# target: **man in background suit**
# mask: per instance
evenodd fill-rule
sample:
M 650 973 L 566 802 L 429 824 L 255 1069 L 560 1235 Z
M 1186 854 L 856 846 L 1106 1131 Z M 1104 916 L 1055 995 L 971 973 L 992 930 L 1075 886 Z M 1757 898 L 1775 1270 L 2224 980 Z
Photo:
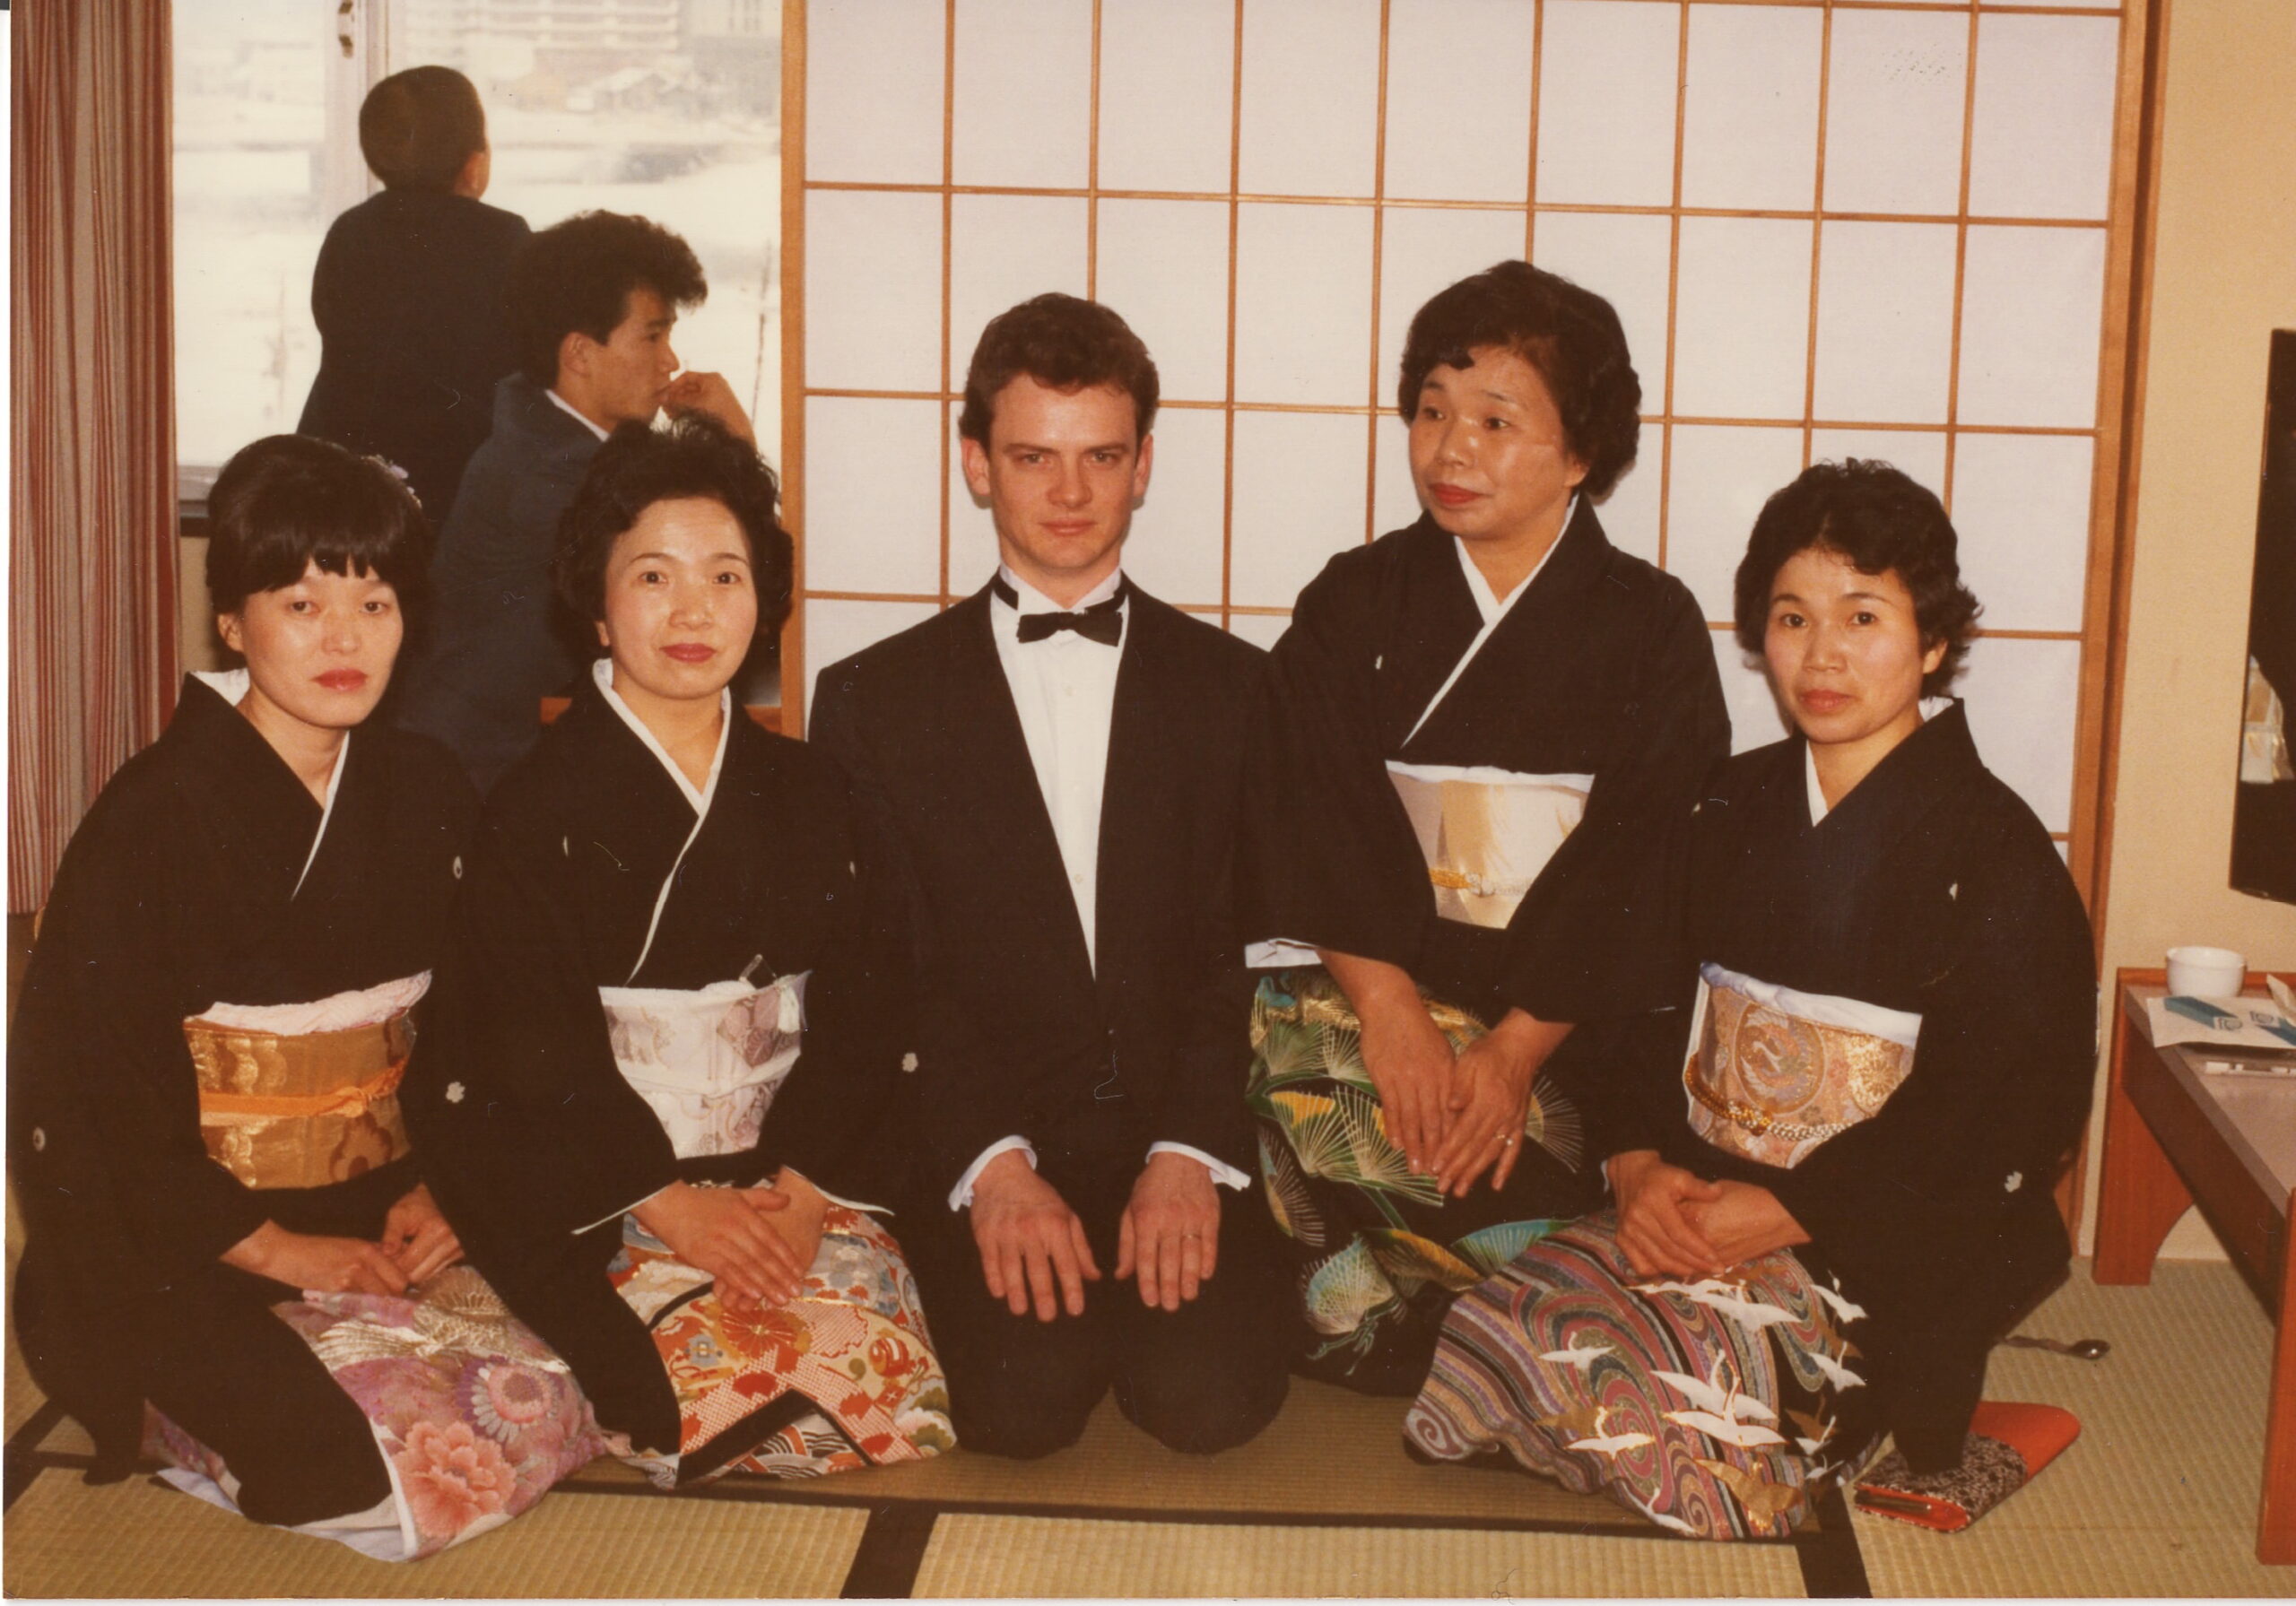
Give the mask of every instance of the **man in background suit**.
M 327 231 L 313 275 L 312 309 L 322 340 L 321 363 L 296 430 L 389 461 L 401 468 L 435 529 L 443 526 L 469 458 L 489 434 L 495 383 L 517 365 L 503 294 L 513 257 L 530 235 L 524 219 L 483 203 L 492 169 L 484 112 L 474 85 L 452 68 L 427 65 L 393 74 L 375 85 L 361 104 L 359 123 L 362 155 L 385 188 L 340 215 Z
M 1112 310 L 1048 293 L 992 319 L 972 357 L 959 426 L 967 484 L 991 507 L 1002 563 L 989 588 L 819 675 L 812 734 L 850 774 L 865 847 L 898 902 L 917 1007 L 910 1142 L 918 1194 L 899 1219 L 946 1368 L 961 1443 L 1008 1456 L 1039 1456 L 1073 1442 L 1111 1384 L 1128 1418 L 1171 1447 L 1208 1453 L 1249 1440 L 1281 1406 L 1297 1333 L 1265 1211 L 1250 1188 L 1254 1142 L 1244 1099 L 1249 1007 L 1234 906 L 1244 760 L 1259 699 L 1259 652 L 1128 585 L 1120 549 L 1150 477 L 1157 377 L 1144 347 Z

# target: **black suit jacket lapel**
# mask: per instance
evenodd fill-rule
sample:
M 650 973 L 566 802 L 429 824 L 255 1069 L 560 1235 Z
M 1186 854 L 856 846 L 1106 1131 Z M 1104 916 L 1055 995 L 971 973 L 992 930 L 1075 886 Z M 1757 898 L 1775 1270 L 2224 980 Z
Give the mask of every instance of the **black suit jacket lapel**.
M 1054 828 L 992 632 L 986 590 L 951 609 L 945 724 L 937 734 L 950 765 L 948 795 L 953 808 L 946 828 L 968 832 L 977 843 L 981 872 L 1001 884 L 1000 898 L 1023 923 L 1044 929 L 1064 929 L 1073 936 L 1074 973 L 1066 984 L 1089 987 L 1091 966 Z
M 1127 933 L 1145 930 L 1135 912 L 1154 900 L 1179 855 L 1171 839 L 1186 817 L 1176 794 L 1184 764 L 1171 750 L 1175 716 L 1187 696 L 1184 673 L 1161 606 L 1135 590 L 1112 706 L 1110 738 L 1100 813 L 1097 872 L 1096 924 L 1097 982 L 1105 1001 L 1128 970 L 1122 951 Z

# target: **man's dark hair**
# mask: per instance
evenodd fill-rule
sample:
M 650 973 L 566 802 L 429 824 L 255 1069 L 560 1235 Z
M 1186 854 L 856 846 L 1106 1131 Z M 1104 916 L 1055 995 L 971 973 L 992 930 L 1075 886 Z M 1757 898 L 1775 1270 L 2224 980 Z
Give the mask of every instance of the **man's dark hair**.
M 308 437 L 283 434 L 263 438 L 235 453 L 219 473 L 208 498 L 206 579 L 213 608 L 219 613 L 238 614 L 251 594 L 292 586 L 316 563 L 324 573 L 374 575 L 396 589 L 404 610 L 417 602 L 424 589 L 431 543 L 430 526 L 399 476 L 378 458 L 359 456 L 341 446 Z
M 1436 367 L 1470 368 L 1475 350 L 1492 347 L 1518 355 L 1538 372 L 1556 404 L 1569 448 L 1587 472 L 1579 490 L 1592 500 L 1603 499 L 1634 462 L 1639 437 L 1639 386 L 1616 312 L 1605 298 L 1526 262 L 1509 259 L 1460 281 L 1438 293 L 1415 314 L 1404 343 L 1397 394 L 1398 411 L 1407 424 L 1416 413 L 1425 378 Z
M 778 478 L 753 448 L 704 415 L 690 414 L 660 431 L 637 422 L 623 423 L 599 448 L 560 521 L 552 575 L 560 597 L 578 618 L 592 623 L 604 619 L 605 573 L 614 543 L 657 502 L 703 498 L 721 504 L 735 517 L 746 540 L 758 608 L 758 636 L 777 631 L 790 612 L 793 588 L 793 540 L 778 517 Z M 595 647 L 595 631 L 584 632 Z
M 1059 292 L 1047 292 L 1019 304 L 990 320 L 977 343 L 967 374 L 958 427 L 962 437 L 987 446 L 995 398 L 1011 381 L 1024 375 L 1050 388 L 1065 391 L 1088 386 L 1112 386 L 1132 397 L 1139 438 L 1149 435 L 1159 402 L 1159 378 L 1144 344 L 1117 313 L 1106 306 Z
M 520 248 L 510 267 L 506 295 L 520 369 L 537 386 L 555 384 L 561 345 L 567 335 L 577 331 L 604 343 L 627 316 L 631 294 L 638 289 L 648 289 L 676 310 L 685 310 L 705 300 L 709 289 L 701 265 L 683 238 L 643 217 L 596 211 L 577 214 L 533 235 Z
M 473 155 L 488 148 L 485 117 L 477 90 L 464 74 L 443 65 L 422 65 L 393 74 L 378 82 L 363 100 L 359 115 L 359 140 L 367 164 L 387 188 L 449 191 Z
M 1941 695 L 1959 672 L 1981 608 L 1977 598 L 1960 580 L 1957 535 L 1939 499 L 1893 465 L 1874 460 L 1816 463 L 1769 499 L 1756 523 L 1735 581 L 1735 625 L 1737 640 L 1748 654 L 1762 654 L 1776 576 L 1794 556 L 1813 549 L 1839 555 L 1864 575 L 1895 573 L 1909 592 L 1923 649 L 1945 642 L 1948 649 L 1937 669 L 1923 678 L 1923 695 Z

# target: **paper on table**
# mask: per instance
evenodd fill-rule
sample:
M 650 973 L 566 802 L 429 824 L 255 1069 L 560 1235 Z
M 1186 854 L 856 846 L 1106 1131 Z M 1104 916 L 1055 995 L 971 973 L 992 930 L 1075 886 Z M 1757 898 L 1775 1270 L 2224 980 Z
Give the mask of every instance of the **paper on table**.
M 2196 998 L 2186 995 L 2171 995 L 2146 1001 L 2152 1040 L 2158 1047 L 2184 1044 L 2203 1044 L 2216 1046 L 2287 1050 L 2296 1049 L 2296 1021 L 2274 1003 L 2253 998 Z

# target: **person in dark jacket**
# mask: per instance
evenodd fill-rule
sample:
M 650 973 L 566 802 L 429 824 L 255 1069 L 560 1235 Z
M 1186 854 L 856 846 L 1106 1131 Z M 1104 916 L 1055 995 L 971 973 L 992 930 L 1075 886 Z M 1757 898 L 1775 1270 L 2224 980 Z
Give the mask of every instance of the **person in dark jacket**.
M 679 312 L 706 299 L 708 284 L 700 263 L 680 236 L 641 217 L 591 211 L 535 234 L 513 264 L 509 296 L 518 368 L 495 387 L 492 434 L 472 460 L 434 560 L 435 630 L 416 643 L 398 724 L 445 741 L 483 792 L 537 739 L 539 699 L 569 690 L 581 665 L 578 647 L 559 633 L 551 573 L 560 520 L 601 441 L 621 423 L 651 424 L 659 412 L 706 413 L 747 441 L 751 424 L 726 380 L 717 373 L 679 372 L 670 337 Z
M 361 108 L 359 137 L 368 164 L 385 188 L 336 218 L 320 250 L 313 279 L 312 309 L 322 340 L 321 363 L 297 431 L 384 458 L 401 468 L 434 528 L 444 525 L 469 458 L 490 432 L 493 386 L 516 365 L 503 295 L 512 260 L 531 232 L 521 216 L 484 204 L 491 157 L 483 106 L 471 82 L 448 67 L 427 65 L 391 75 L 372 89 Z
M 2090 924 L 2045 827 L 1979 760 L 1961 703 L 1944 697 L 1972 631 L 1978 603 L 1959 581 L 1954 533 L 1937 499 L 1885 464 L 1816 464 L 1768 503 L 1736 579 L 1737 639 L 1762 655 L 1797 734 L 1726 761 L 1704 790 L 1695 832 L 1683 1028 L 1617 1086 L 1596 1132 L 1617 1205 L 1546 1238 L 1457 1302 L 1405 1433 L 1420 1453 L 1448 1460 L 1499 1451 L 1582 1492 L 1599 1487 L 1668 1528 L 1713 1539 L 1777 1536 L 1805 1524 L 1820 1488 L 1859 1468 L 1885 1429 L 1918 1479 L 1960 1467 L 1994 1337 L 2066 1266 L 2070 1246 L 2049 1185 L 2083 1126 L 2093 1070 L 2096 991 Z

